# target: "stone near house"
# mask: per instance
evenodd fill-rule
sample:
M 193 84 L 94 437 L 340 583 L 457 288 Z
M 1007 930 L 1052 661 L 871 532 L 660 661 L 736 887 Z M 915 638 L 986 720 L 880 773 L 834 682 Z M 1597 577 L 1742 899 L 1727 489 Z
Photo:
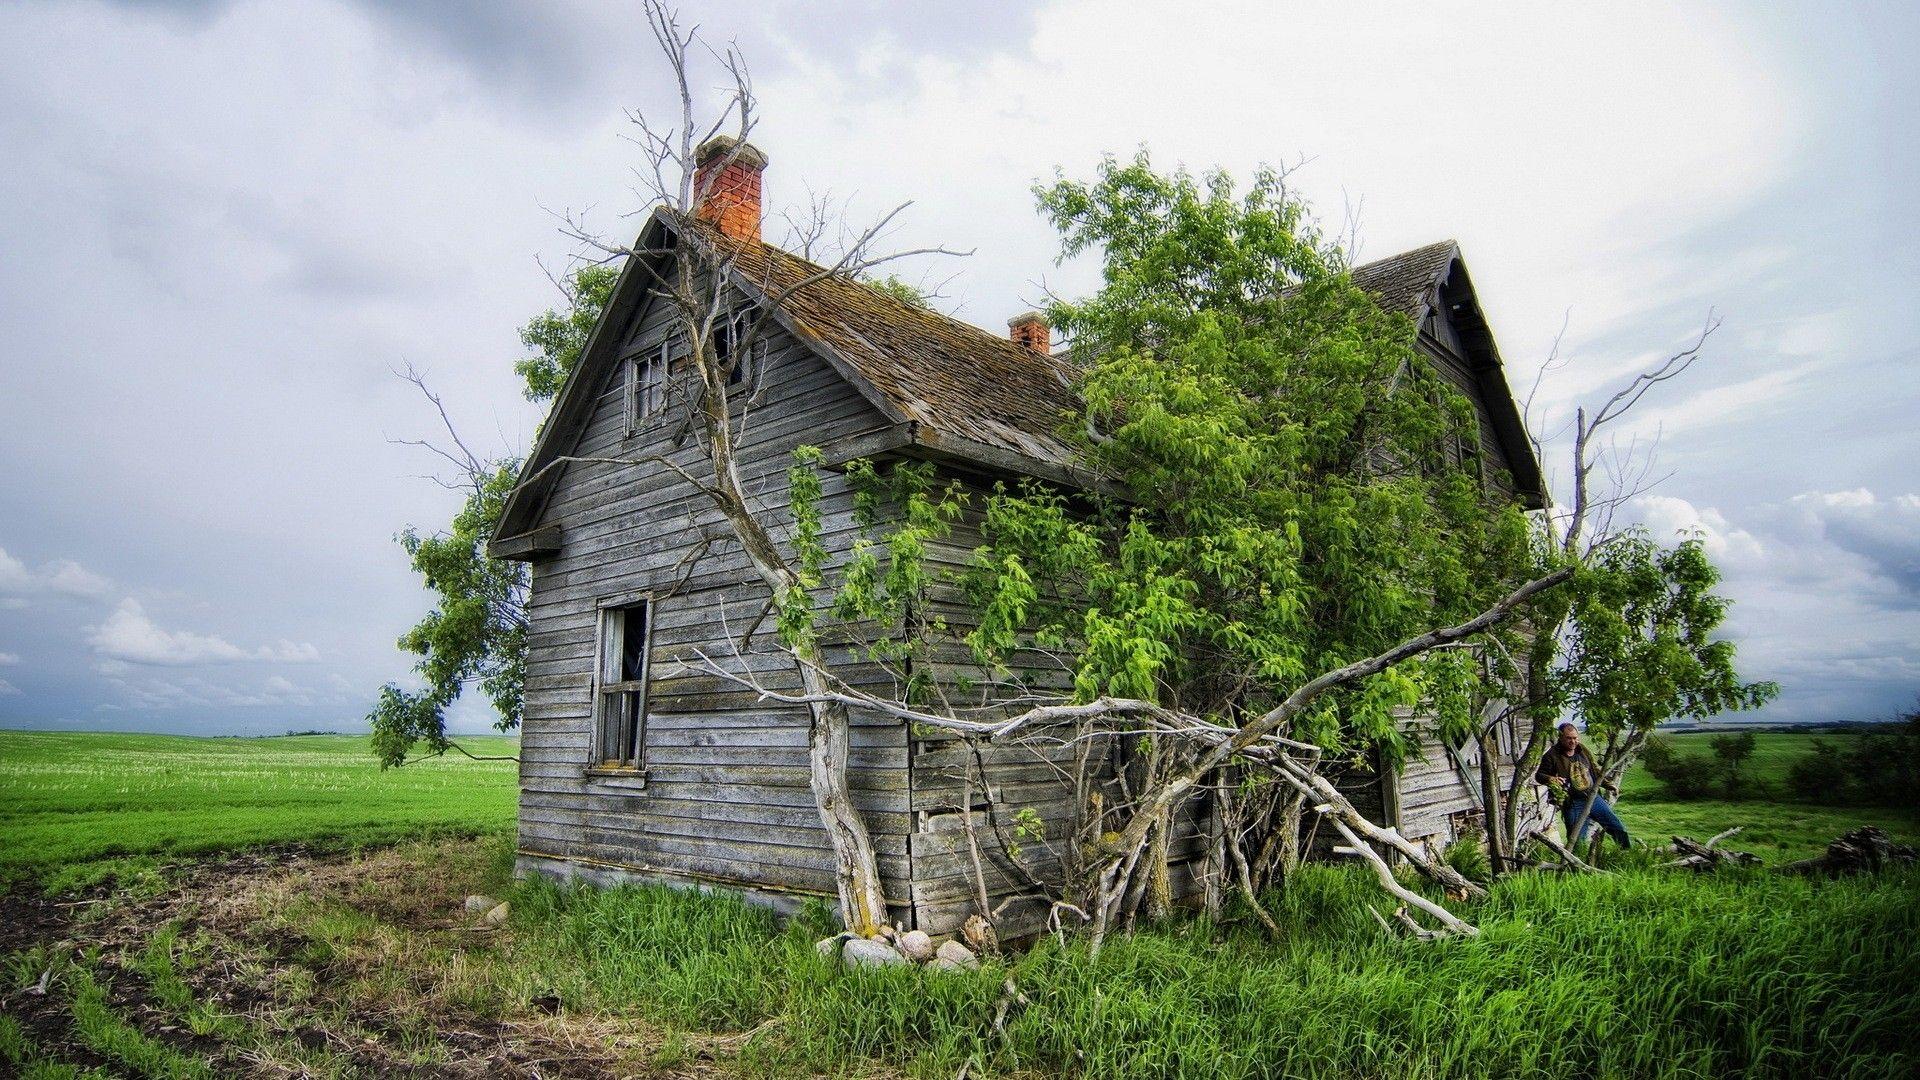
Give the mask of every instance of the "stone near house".
M 874 967 L 907 964 L 907 959 L 891 946 L 881 942 L 863 938 L 851 938 L 842 946 L 842 960 L 847 967 Z
M 931 938 L 926 932 L 917 929 L 908 931 L 900 936 L 896 944 L 899 951 L 909 959 L 917 963 L 924 963 L 934 958 L 936 950 Z
M 483 914 L 498 905 L 499 901 L 483 894 L 474 894 L 466 897 L 464 901 L 464 909 L 467 914 L 472 915 Z
M 486 912 L 481 921 L 485 926 L 496 927 L 502 925 L 508 920 L 510 912 L 510 905 L 505 902 L 501 902 Z
M 974 969 L 980 965 L 975 953 L 958 941 L 950 940 L 939 945 L 935 955 L 935 965 L 956 968 Z

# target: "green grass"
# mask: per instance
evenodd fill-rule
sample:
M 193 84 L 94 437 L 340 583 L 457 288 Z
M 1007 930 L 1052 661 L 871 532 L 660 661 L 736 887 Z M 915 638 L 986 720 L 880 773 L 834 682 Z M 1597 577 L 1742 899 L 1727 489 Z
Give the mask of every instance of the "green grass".
M 513 762 L 475 762 L 451 755 L 382 772 L 372 757 L 367 738 L 359 736 L 294 736 L 260 739 L 0 731 L 0 885 L 34 877 L 53 890 L 82 886 L 109 875 L 125 875 L 169 857 L 283 843 L 350 845 L 385 843 L 435 830 L 473 834 L 509 830 L 514 822 L 516 792 Z M 495 737 L 461 740 L 478 754 L 513 754 L 514 739 Z
M 1113 1078 L 1597 1076 L 1907 1076 L 1920 1066 L 1908 1034 L 1920 1020 L 1920 873 L 1828 883 L 1754 872 L 1704 876 L 1641 869 L 1595 879 L 1533 874 L 1505 880 L 1476 912 L 1482 937 L 1433 945 L 1385 938 L 1363 907 L 1380 901 L 1375 886 L 1356 868 L 1310 867 L 1274 909 L 1291 936 L 1282 945 L 1194 920 L 1112 941 L 1096 959 L 1082 944 L 1046 942 L 1011 964 L 962 975 L 901 968 L 848 974 L 816 956 L 811 941 L 821 928 L 803 919 L 783 930 L 766 914 L 729 899 L 638 888 L 593 893 L 529 881 L 515 896 L 524 947 L 585 976 L 580 1006 L 662 1017 L 708 1029 L 745 1029 L 776 1017 L 775 1035 L 750 1042 L 742 1062 L 768 1075 L 841 1071 L 863 1058 L 887 1059 L 917 1075 L 1056 1073 Z M 990 1022 L 1009 972 L 1029 1000 L 996 1038 Z
M 1744 826 L 1743 832 L 1728 846 L 1760 855 L 1769 862 L 1784 862 L 1818 855 L 1828 843 L 1843 832 L 1866 825 L 1877 825 L 1898 841 L 1920 845 L 1920 808 L 1831 806 L 1796 802 L 1787 797 L 1786 775 L 1792 763 L 1810 751 L 1815 740 L 1827 740 L 1843 746 L 1860 736 L 1759 732 L 1747 770 L 1757 786 L 1751 798 L 1736 800 L 1721 799 L 1679 800 L 1666 796 L 1661 785 L 1643 770 L 1630 770 L 1623 783 L 1619 812 L 1630 833 L 1654 843 L 1664 842 L 1676 833 L 1702 840 L 1729 827 Z M 1710 734 L 1686 734 L 1671 737 L 1681 751 L 1705 753 Z
M 376 1033 L 405 1061 L 432 1065 L 449 1053 L 437 1030 L 447 1013 L 526 1024 L 536 1001 L 554 994 L 588 1024 L 631 1023 L 657 1032 L 648 1052 L 658 1069 L 703 1056 L 751 1076 L 845 1075 L 894 1068 L 912 1075 L 1256 1078 L 1916 1075 L 1920 1066 L 1920 871 L 1828 882 L 1745 870 L 1702 875 L 1656 869 L 1653 851 L 1632 853 L 1605 878 L 1523 874 L 1496 883 L 1489 901 L 1462 910 L 1484 930 L 1477 939 L 1422 944 L 1385 936 L 1365 909 L 1384 902 L 1375 882 L 1354 867 L 1310 866 L 1270 906 L 1288 933 L 1282 942 L 1191 918 L 1112 940 L 1097 958 L 1081 942 L 1044 942 L 1027 954 L 972 974 L 900 969 L 848 973 L 813 950 L 831 922 L 821 908 L 786 923 L 731 896 L 639 887 L 594 892 L 535 879 L 508 886 L 515 786 L 511 764 L 442 759 L 382 774 L 361 738 L 197 739 L 0 732 L 0 874 L 73 884 L 149 860 L 268 844 L 366 845 L 459 831 L 484 839 L 410 843 L 368 858 L 364 875 L 282 893 L 245 926 L 270 926 L 271 950 L 170 922 L 154 926 L 115 960 L 66 960 L 58 987 L 72 1041 L 132 1075 L 194 1077 L 257 1057 L 323 1075 L 352 1069 L 295 1038 L 297 1024 L 319 1024 L 357 1045 L 369 1038 L 356 1017 L 387 1017 Z M 1648 839 L 1748 824 L 1741 846 L 1777 858 L 1810 854 L 1843 829 L 1876 819 L 1913 838 L 1910 814 L 1766 802 L 1665 802 L 1645 777 L 1631 776 L 1622 813 Z M 281 997 L 270 1012 L 241 1015 L 196 991 L 194 979 L 269 963 Z M 0 1074 L 77 1076 L 0 1016 Z M 457 913 L 465 892 L 500 890 L 514 903 L 508 930 L 476 936 Z M 1805 736 L 1762 735 L 1754 772 L 1772 783 L 1806 744 Z M 23 986 L 55 960 L 41 947 L 0 959 L 7 983 Z M 136 985 L 167 1026 L 116 1008 L 105 989 Z M 992 1022 L 1009 973 L 1027 999 L 996 1033 Z

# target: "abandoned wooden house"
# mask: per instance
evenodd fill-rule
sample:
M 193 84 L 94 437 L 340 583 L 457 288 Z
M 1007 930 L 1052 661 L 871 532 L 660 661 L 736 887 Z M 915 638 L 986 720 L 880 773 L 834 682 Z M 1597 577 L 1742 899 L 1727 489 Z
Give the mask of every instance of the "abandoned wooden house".
M 519 869 L 600 881 L 646 880 L 731 888 L 780 907 L 837 895 L 830 847 L 808 784 L 808 715 L 681 662 L 693 648 L 718 656 L 764 609 L 768 595 L 703 499 L 669 470 L 571 459 L 667 456 L 694 465 L 667 396 L 678 348 L 666 304 L 653 299 L 636 255 L 623 272 L 585 351 L 555 403 L 489 547 L 493 555 L 531 563 L 528 658 L 520 772 Z M 828 468 L 862 456 L 923 459 L 979 491 L 1004 477 L 1075 483 L 1071 451 L 1054 434 L 1072 392 L 1039 315 L 1019 315 L 1004 338 L 837 276 L 806 287 L 773 315 L 779 327 L 742 366 L 759 389 L 738 457 L 746 482 L 777 510 L 795 447 L 822 447 Z M 1041 750 L 988 746 L 979 759 L 991 805 L 957 766 L 961 744 L 883 717 L 855 715 L 850 780 L 872 836 L 896 924 L 949 933 L 978 905 L 968 832 L 990 851 L 983 874 L 992 903 L 1027 890 L 986 808 L 1034 809 L 1056 837 L 1075 794 Z M 1359 267 L 1354 276 L 1385 307 L 1414 317 L 1425 354 L 1478 405 L 1485 474 L 1529 507 L 1542 504 L 1541 477 L 1458 247 L 1449 241 Z M 1474 761 L 1430 742 L 1424 756 L 1355 792 L 1360 809 L 1409 836 L 1448 839 L 1476 810 Z M 701 214 L 736 243 L 739 302 L 755 303 L 761 284 L 797 281 L 815 268 L 760 239 L 760 154 L 749 147 L 724 162 L 725 205 Z M 854 536 L 849 485 L 830 473 L 822 506 L 829 548 L 843 552 Z M 1176 847 L 1176 890 L 1192 890 L 1192 865 L 1205 856 L 1199 821 Z M 930 556 L 958 569 L 978 540 L 964 522 Z M 781 659 L 762 634 L 743 659 L 774 682 Z M 1043 838 L 1016 853 L 1021 865 L 1045 877 L 1050 856 Z M 655 214 L 635 250 L 661 249 L 673 217 Z M 1045 914 L 1045 904 L 1004 914 L 1012 922 Z

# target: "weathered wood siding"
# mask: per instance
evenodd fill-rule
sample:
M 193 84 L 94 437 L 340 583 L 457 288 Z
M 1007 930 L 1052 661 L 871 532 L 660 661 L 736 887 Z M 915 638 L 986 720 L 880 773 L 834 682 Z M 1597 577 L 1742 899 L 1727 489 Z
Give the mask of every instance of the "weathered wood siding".
M 1470 400 L 1478 422 L 1478 450 L 1485 480 L 1510 495 L 1516 494 L 1512 478 L 1512 464 L 1497 434 L 1491 404 L 1488 400 L 1486 387 L 1468 360 L 1469 350 L 1446 312 L 1455 298 L 1450 285 L 1441 285 L 1437 302 L 1420 329 L 1418 347 L 1430 359 L 1439 374 Z
M 916 925 L 934 934 L 951 933 L 976 909 L 983 879 L 989 908 L 1003 908 L 995 923 L 1004 937 L 1017 937 L 1043 930 L 1051 899 L 1034 895 L 1049 890 L 1058 893 L 1073 859 L 1074 829 L 1084 812 L 1079 802 L 1086 792 L 1098 792 L 1109 807 L 1121 800 L 1119 774 L 1130 750 L 1112 735 L 1077 743 L 1071 730 L 1059 730 L 1013 745 L 980 745 L 976 758 L 963 739 L 940 732 L 917 732 L 908 745 L 915 828 L 910 840 Z M 972 611 L 960 602 L 956 584 L 981 542 L 980 519 L 988 489 L 983 480 L 948 474 L 942 480 L 958 480 L 967 494 L 968 508 L 947 537 L 927 545 L 928 566 L 947 581 L 932 590 L 928 614 L 944 620 L 956 638 L 972 625 Z M 1205 856 L 1207 822 L 1202 798 L 1184 801 L 1175 817 L 1173 886 L 1177 899 L 1199 890 L 1193 866 Z M 974 666 L 965 647 L 951 641 L 933 649 L 928 661 L 941 684 L 956 687 L 963 677 L 983 686 L 988 674 Z M 1021 673 L 1029 685 L 1064 695 L 1071 691 L 1071 677 L 1036 655 Z M 966 691 L 950 690 L 953 700 L 978 705 L 994 698 L 980 689 Z M 1039 831 L 1017 830 L 1016 814 L 1038 822 Z M 1088 763 L 1086 791 L 1075 790 L 1083 756 Z M 981 858 L 978 872 L 974 864 L 975 844 Z
M 752 670 L 769 686 L 798 687 L 789 659 L 774 649 L 767 595 L 718 512 L 689 485 L 661 466 L 568 464 L 544 507 L 543 521 L 563 523 L 560 551 L 533 564 L 525 722 L 522 737 L 519 847 L 529 867 L 714 883 L 788 897 L 836 896 L 830 853 L 808 782 L 805 708 L 770 706 L 725 679 L 688 668 L 696 650 Z M 768 513 L 779 515 L 787 503 L 785 474 L 793 448 L 882 426 L 884 419 L 816 355 L 780 332 L 768 342 L 763 388 L 738 454 L 744 485 Z M 597 610 L 604 603 L 642 596 L 653 602 L 652 676 L 643 742 L 644 787 L 590 775 Z M 885 717 L 855 716 L 851 777 L 856 802 L 866 814 L 891 898 L 908 903 L 910 810 L 906 727 Z M 697 474 L 705 460 L 671 409 L 630 437 L 626 432 L 623 363 L 603 377 L 597 404 L 571 456 L 634 458 L 663 454 Z M 843 552 L 853 533 L 850 492 L 838 477 L 828 477 L 822 509 L 829 547 Z M 625 330 L 626 354 L 657 349 L 668 322 L 657 305 Z M 761 619 L 752 648 L 734 662 L 730 642 Z
M 621 876 L 722 885 L 787 899 L 836 896 L 831 857 L 809 786 L 805 708 L 770 706 L 733 683 L 688 666 L 698 652 L 748 668 L 771 687 L 797 688 L 789 659 L 774 647 L 767 597 L 721 517 L 700 494 L 664 467 L 575 462 L 565 468 L 542 509 L 541 521 L 563 526 L 560 550 L 533 563 L 518 845 L 527 867 L 610 880 Z M 959 739 L 875 715 L 855 715 L 851 781 L 874 839 L 895 920 L 936 933 L 951 932 L 978 907 L 974 849 L 978 848 L 988 903 L 1007 937 L 1040 930 L 1047 903 L 1028 899 L 1035 879 L 1058 887 L 1085 793 L 1075 789 L 1077 758 L 1089 748 L 1071 742 L 982 748 L 977 762 Z M 887 420 L 818 356 L 781 332 L 769 340 L 763 387 L 739 454 L 740 472 L 759 509 L 778 519 L 787 504 L 785 475 L 794 447 L 878 432 Z M 598 608 L 643 597 L 652 601 L 651 685 L 643 746 L 645 785 L 590 775 Z M 1342 781 L 1363 811 L 1443 842 L 1475 800 L 1444 751 L 1431 744 L 1394 782 L 1357 774 Z M 695 472 L 705 463 L 674 410 L 628 435 L 623 363 L 601 376 L 596 404 L 569 452 L 576 456 L 632 459 L 661 454 Z M 1421 343 L 1443 373 L 1477 402 L 1488 477 L 1504 476 L 1508 466 L 1459 343 L 1442 318 L 1424 332 Z M 1174 849 L 1176 895 L 1194 895 L 1210 842 L 1206 799 L 1196 796 L 1178 811 Z M 974 507 L 928 555 L 936 573 L 961 574 L 979 541 L 978 512 L 988 489 L 984 478 L 961 476 Z M 824 536 L 833 563 L 843 560 L 858 533 L 846 482 L 830 474 L 822 504 Z M 667 328 L 664 312 L 643 309 L 620 334 L 624 356 L 655 350 Z M 924 659 L 943 686 L 977 675 L 962 647 L 948 641 Z M 1126 759 L 1109 742 L 1093 748 L 1093 787 L 1117 787 Z M 846 645 L 836 650 L 839 670 L 890 695 L 893 684 Z M 966 610 L 951 582 L 936 587 L 929 610 L 964 632 Z M 743 656 L 733 660 L 733 639 L 758 622 L 758 632 Z M 1040 831 L 1015 837 L 1016 813 L 1038 820 Z
M 1483 828 L 1479 792 L 1479 747 L 1474 743 L 1450 753 L 1434 734 L 1423 733 L 1421 751 L 1408 759 L 1387 796 L 1396 811 L 1391 820 L 1403 835 L 1415 839 L 1432 836 L 1442 846 L 1456 838 L 1470 820 Z M 1499 773 L 1502 790 L 1512 781 L 1515 748 L 1524 746 L 1528 733 L 1523 719 L 1497 728 Z M 1534 821 L 1532 810 L 1523 810 L 1523 828 Z

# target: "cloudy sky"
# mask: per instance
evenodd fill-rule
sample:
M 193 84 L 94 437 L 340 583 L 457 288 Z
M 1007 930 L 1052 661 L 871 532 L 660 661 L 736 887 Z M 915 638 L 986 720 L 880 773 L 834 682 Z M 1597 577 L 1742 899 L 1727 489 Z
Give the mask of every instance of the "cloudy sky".
M 943 286 L 949 311 L 996 331 L 1048 286 L 1070 293 L 1090 284 L 1086 265 L 1055 266 L 1051 234 L 1032 212 L 1031 183 L 1145 145 L 1163 162 L 1235 170 L 1306 159 L 1297 179 L 1333 225 L 1353 216 L 1367 258 L 1451 236 L 1461 242 L 1516 383 L 1526 383 L 1562 329 L 1564 365 L 1541 392 L 1543 426 L 1689 338 L 1713 310 L 1726 320 L 1703 362 L 1639 416 L 1672 477 L 1633 511 L 1662 535 L 1698 528 L 1724 566 L 1746 672 L 1784 684 L 1766 719 L 1881 716 L 1920 692 L 1919 264 L 1920 136 L 1911 120 L 1920 18 L 1893 5 L 1712 7 L 1274 4 L 914 4 L 690 6 L 711 38 L 737 38 L 756 70 L 772 207 L 831 192 L 858 219 L 912 199 L 896 241 L 976 250 L 970 258 L 913 269 Z M 358 727 L 377 685 L 407 671 L 392 641 L 425 607 L 392 536 L 403 524 L 445 521 L 452 497 L 421 478 L 434 462 L 391 440 L 429 433 L 432 419 L 394 368 L 423 368 L 468 431 L 498 448 L 521 448 L 535 418 L 514 389 L 515 327 L 557 298 L 540 265 L 563 268 L 571 251 L 554 213 L 574 209 L 611 234 L 633 227 L 625 109 L 661 109 L 667 88 L 639 12 L 604 3 L 433 4 L 149 1 L 11 4 L 0 16 L 0 725 L 224 733 Z

